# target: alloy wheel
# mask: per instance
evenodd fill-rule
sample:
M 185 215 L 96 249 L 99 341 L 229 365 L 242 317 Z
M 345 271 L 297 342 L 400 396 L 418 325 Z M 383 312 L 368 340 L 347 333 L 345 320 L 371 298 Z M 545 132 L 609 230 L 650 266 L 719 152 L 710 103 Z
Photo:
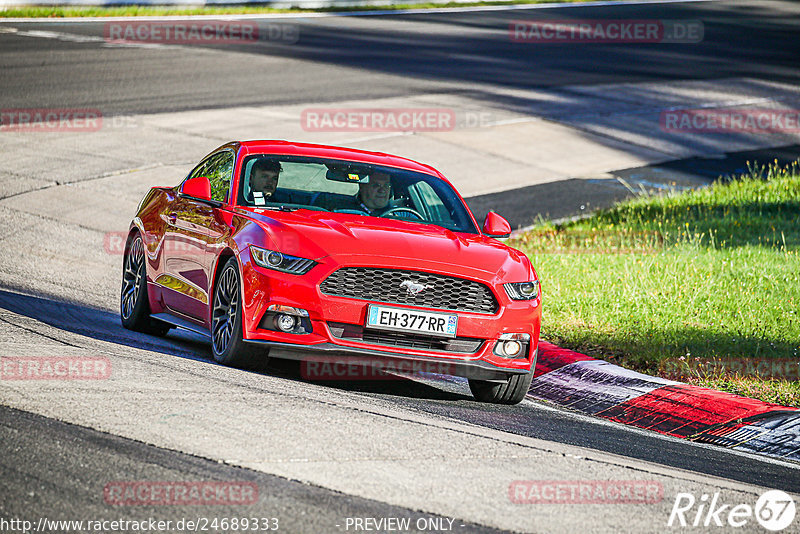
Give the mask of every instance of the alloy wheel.
M 212 336 L 215 353 L 221 354 L 227 350 L 232 337 L 239 305 L 238 271 L 232 266 L 225 269 L 221 275 L 215 295 L 212 316 Z
M 125 320 L 131 317 L 136 306 L 144 276 L 144 247 L 141 237 L 137 237 L 132 244 L 126 259 L 123 275 L 122 294 L 122 316 Z

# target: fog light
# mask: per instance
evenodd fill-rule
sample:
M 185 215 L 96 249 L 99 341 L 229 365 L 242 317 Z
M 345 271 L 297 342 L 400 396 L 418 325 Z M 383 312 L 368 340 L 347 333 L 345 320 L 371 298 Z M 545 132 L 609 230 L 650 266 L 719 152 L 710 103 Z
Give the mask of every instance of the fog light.
M 494 347 L 493 352 L 495 355 L 506 358 L 523 358 L 527 357 L 530 344 L 530 334 L 524 333 L 502 333 L 499 337 Z
M 503 347 L 503 351 L 508 357 L 513 357 L 519 354 L 521 350 L 521 345 L 518 341 L 510 340 L 504 342 Z
M 284 314 L 278 314 L 275 319 L 276 327 L 280 330 L 284 332 L 290 332 L 294 330 L 296 326 L 297 321 L 296 317 L 290 315 Z

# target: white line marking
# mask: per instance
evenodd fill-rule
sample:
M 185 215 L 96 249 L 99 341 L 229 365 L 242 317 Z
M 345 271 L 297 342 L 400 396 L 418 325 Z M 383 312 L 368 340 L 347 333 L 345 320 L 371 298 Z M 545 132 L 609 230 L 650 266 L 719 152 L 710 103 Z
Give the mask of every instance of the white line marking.
M 96 36 L 90 36 L 64 32 L 60 32 L 36 30 L 22 30 L 12 27 L 0 27 L 0 33 L 16 34 L 27 37 L 54 39 L 67 42 L 87 43 L 91 42 L 100 43 L 103 47 L 112 48 L 183 48 L 206 52 L 216 52 L 217 49 L 178 43 L 159 43 L 128 41 L 107 41 L 104 37 Z
M 12 33 L 23 36 L 51 39 L 57 39 L 62 41 L 77 42 L 104 42 L 104 38 L 97 36 L 89 36 L 69 33 L 37 30 L 20 30 L 16 28 L 2 28 L 2 33 Z
M 224 20 L 320 18 L 343 17 L 384 16 L 441 13 L 485 12 L 496 11 L 525 10 L 565 8 L 595 7 L 707 2 L 717 1 L 715 0 L 639 0 L 633 1 L 619 0 L 590 2 L 568 3 L 524 4 L 492 6 L 479 6 L 423 9 L 417 8 L 398 10 L 379 10 L 348 12 L 319 12 L 259 14 L 206 15 L 184 16 L 180 15 L 170 16 L 108 17 L 65 17 L 56 19 L 52 18 L 0 18 L 0 23 L 8 23 L 30 22 L 56 24 L 64 22 L 79 23 L 104 21 L 106 22 L 143 21 Z

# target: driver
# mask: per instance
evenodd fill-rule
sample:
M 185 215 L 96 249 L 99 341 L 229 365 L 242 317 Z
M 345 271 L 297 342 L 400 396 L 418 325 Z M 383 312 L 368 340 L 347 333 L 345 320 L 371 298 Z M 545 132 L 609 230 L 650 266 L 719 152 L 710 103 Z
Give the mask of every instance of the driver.
M 382 216 L 388 213 L 393 213 L 400 208 L 412 212 L 410 215 L 402 211 L 403 215 L 392 215 L 398 218 L 412 218 L 416 220 L 422 218 L 412 210 L 405 208 L 405 199 L 392 199 L 393 194 L 391 176 L 387 172 L 376 171 L 369 174 L 368 182 L 360 182 L 358 191 L 355 195 L 343 198 L 338 195 L 320 204 L 330 211 L 336 211 L 340 210 L 362 212 L 372 216 Z
M 377 172 L 369 176 L 369 182 L 365 183 L 359 183 L 359 191 L 355 198 L 359 208 L 371 215 L 378 214 L 388 206 L 391 195 L 391 186 L 390 177 L 387 173 L 381 172 Z

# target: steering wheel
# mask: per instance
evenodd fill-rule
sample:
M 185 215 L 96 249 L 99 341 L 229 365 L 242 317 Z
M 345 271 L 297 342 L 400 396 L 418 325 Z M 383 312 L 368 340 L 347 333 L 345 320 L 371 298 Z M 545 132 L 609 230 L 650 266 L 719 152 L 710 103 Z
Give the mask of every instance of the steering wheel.
M 337 213 L 354 214 L 363 215 L 367 215 L 369 214 L 365 211 L 360 209 L 353 209 L 344 208 L 340 209 L 336 209 L 332 210 L 333 212 Z
M 425 220 L 421 214 L 415 210 L 408 207 L 401 206 L 392 208 L 381 214 L 381 216 L 385 216 L 393 214 L 397 212 L 406 212 L 410 213 L 416 217 L 420 220 Z

